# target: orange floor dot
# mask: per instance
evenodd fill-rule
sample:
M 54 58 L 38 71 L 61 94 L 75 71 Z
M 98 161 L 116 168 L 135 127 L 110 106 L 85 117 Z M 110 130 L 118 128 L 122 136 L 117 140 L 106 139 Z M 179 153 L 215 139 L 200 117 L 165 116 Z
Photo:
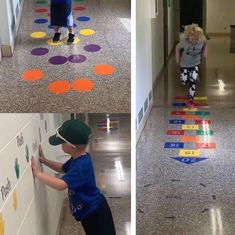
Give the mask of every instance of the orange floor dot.
M 48 85 L 48 90 L 52 93 L 56 94 L 60 94 L 68 92 L 70 90 L 71 86 L 69 82 L 65 80 L 60 80 L 53 82 Z
M 92 90 L 94 86 L 93 82 L 87 79 L 81 78 L 83 79 L 76 80 L 71 84 L 73 85 L 71 85 L 74 90 L 78 92 L 88 92 Z
M 114 73 L 115 72 L 115 68 L 113 66 L 106 64 L 101 64 L 100 65 L 96 65 L 94 68 L 93 66 L 93 70 L 96 74 L 101 75 L 109 75 Z
M 41 79 L 43 76 L 44 78 L 44 75 L 42 71 L 41 70 L 33 69 L 31 70 L 25 71 L 22 75 L 21 77 L 25 80 L 30 81 L 35 81 Z

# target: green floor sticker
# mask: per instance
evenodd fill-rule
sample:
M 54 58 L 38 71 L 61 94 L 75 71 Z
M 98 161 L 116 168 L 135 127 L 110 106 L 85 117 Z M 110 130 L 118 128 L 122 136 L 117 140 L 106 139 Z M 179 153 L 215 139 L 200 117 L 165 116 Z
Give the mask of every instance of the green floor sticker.
M 196 135 L 208 135 L 206 136 L 210 135 L 213 135 L 213 131 L 212 130 L 208 131 L 198 130 L 196 131 Z
M 199 112 L 195 112 L 195 115 L 202 116 L 206 116 L 210 115 L 210 112 L 206 111 L 203 111 Z

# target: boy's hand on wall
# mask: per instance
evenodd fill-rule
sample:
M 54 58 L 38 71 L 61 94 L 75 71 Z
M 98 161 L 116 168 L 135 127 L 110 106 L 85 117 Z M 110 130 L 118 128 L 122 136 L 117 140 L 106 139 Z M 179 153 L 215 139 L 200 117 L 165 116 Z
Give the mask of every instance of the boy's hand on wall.
M 34 156 L 32 156 L 31 160 L 31 164 L 32 172 L 34 177 L 37 177 L 38 172 L 40 172 L 36 165 L 36 162 Z
M 45 156 L 43 152 L 42 147 L 40 144 L 38 148 L 39 152 L 39 161 L 44 164 L 46 160 Z

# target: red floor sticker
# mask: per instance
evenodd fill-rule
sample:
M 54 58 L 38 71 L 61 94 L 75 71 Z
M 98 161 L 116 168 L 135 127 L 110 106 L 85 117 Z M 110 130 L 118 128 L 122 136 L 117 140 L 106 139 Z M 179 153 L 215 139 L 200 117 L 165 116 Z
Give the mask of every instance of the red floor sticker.
M 196 146 L 196 148 L 213 149 L 215 149 L 216 148 L 216 144 L 214 143 L 197 143 Z
M 211 120 L 195 120 L 195 124 L 202 124 L 200 125 L 207 124 L 211 124 Z
M 172 110 L 171 115 L 185 115 L 187 113 L 184 111 L 173 111 Z
M 183 130 L 168 130 L 167 133 L 167 135 L 184 135 L 185 131 Z

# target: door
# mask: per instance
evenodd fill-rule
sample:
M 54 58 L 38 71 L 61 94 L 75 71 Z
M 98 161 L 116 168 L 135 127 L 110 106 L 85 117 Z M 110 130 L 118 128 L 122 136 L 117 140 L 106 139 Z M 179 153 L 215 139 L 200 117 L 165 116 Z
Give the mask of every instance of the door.
M 180 0 L 180 21 L 181 31 L 183 28 L 183 26 L 194 23 L 198 24 L 200 27 L 204 28 L 205 23 L 203 18 L 204 12 L 204 4 L 206 4 L 206 1 L 204 0 Z

